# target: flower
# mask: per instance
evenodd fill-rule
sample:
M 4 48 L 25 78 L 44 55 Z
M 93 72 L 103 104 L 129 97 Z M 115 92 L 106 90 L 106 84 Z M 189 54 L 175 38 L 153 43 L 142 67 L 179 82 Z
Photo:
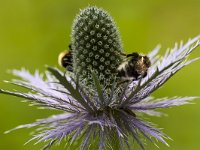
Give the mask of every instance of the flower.
M 68 146 L 74 143 L 78 140 L 82 140 L 81 149 L 83 150 L 91 148 L 100 150 L 112 148 L 122 150 L 126 148 L 131 149 L 129 139 L 131 138 L 137 142 L 142 149 L 146 149 L 142 140 L 143 136 L 155 144 L 155 138 L 168 146 L 166 141 L 169 137 L 163 133 L 160 129 L 155 128 L 151 123 L 144 120 L 140 114 L 142 113 L 150 115 L 160 116 L 162 114 L 156 110 L 159 108 L 165 108 L 187 104 L 192 100 L 198 98 L 198 96 L 190 97 L 155 98 L 150 95 L 160 87 L 177 72 L 185 66 L 197 60 L 197 58 L 189 60 L 187 56 L 199 45 L 200 35 L 190 40 L 185 44 L 175 45 L 175 47 L 165 53 L 164 57 L 160 57 L 158 54 L 160 47 L 157 47 L 148 54 L 152 64 L 148 71 L 147 76 L 138 80 L 118 84 L 121 80 L 116 71 L 117 67 L 123 62 L 123 57 L 118 53 L 122 52 L 122 46 L 118 31 L 111 17 L 104 10 L 94 7 L 88 7 L 80 12 L 74 22 L 72 29 L 72 38 L 73 68 L 74 72 L 70 74 L 64 73 L 56 68 L 47 67 L 47 72 L 40 74 L 37 70 L 33 76 L 25 69 L 12 71 L 13 74 L 23 79 L 8 81 L 6 82 L 28 89 L 30 93 L 11 91 L 0 89 L 0 94 L 6 94 L 24 98 L 29 101 L 34 105 L 51 109 L 61 110 L 63 113 L 47 118 L 39 120 L 33 123 L 21 125 L 7 132 L 22 128 L 38 127 L 36 134 L 30 141 L 35 140 L 38 142 L 46 141 L 48 142 L 44 149 L 51 147 L 54 144 L 61 141 L 66 138 L 69 139 Z

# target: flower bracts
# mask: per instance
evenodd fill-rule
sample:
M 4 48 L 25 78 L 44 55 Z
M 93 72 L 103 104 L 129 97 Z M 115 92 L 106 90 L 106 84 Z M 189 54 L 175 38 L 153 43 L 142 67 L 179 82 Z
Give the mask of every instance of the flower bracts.
M 13 80 L 9 82 L 15 85 L 26 88 L 29 92 L 19 92 L 0 89 L 0 94 L 5 94 L 20 97 L 29 101 L 34 105 L 50 109 L 54 109 L 62 111 L 63 113 L 28 124 L 19 126 L 14 129 L 37 127 L 35 135 L 31 140 L 35 140 L 38 142 L 47 142 L 43 149 L 50 148 L 53 144 L 58 143 L 64 139 L 67 139 L 66 143 L 68 147 L 73 146 L 79 141 L 79 146 L 82 150 L 91 149 L 97 149 L 102 150 L 113 149 L 117 150 L 132 149 L 132 139 L 137 142 L 141 149 L 145 149 L 143 137 L 154 143 L 156 143 L 155 139 L 167 145 L 166 141 L 169 137 L 161 132 L 161 130 L 154 127 L 151 123 L 144 120 L 140 114 L 144 113 L 148 115 L 160 116 L 162 114 L 156 110 L 159 108 L 165 108 L 187 104 L 192 100 L 200 97 L 187 97 L 155 98 L 150 95 L 160 87 L 178 71 L 190 63 L 198 59 L 187 60 L 187 56 L 199 45 L 200 35 L 188 41 L 185 45 L 181 44 L 176 46 L 162 57 L 158 56 L 159 46 L 147 55 L 151 61 L 152 65 L 149 69 L 147 76 L 138 80 L 124 83 L 123 86 L 119 86 L 120 79 L 117 75 L 116 69 L 123 62 L 123 58 L 120 54 L 122 50 L 119 34 L 113 21 L 109 15 L 104 10 L 94 7 L 88 7 L 80 12 L 76 18 L 72 28 L 72 36 L 73 70 L 73 75 L 69 76 L 62 72 L 56 68 L 48 67 L 45 73 L 40 75 L 37 70 L 33 76 L 26 69 L 18 70 L 13 70 L 13 74 L 21 78 L 21 80 Z

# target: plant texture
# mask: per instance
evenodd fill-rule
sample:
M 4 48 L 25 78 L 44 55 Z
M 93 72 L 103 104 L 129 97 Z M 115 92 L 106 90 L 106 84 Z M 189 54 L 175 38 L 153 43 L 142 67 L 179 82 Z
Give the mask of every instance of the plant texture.
M 167 145 L 166 141 L 169 137 L 149 122 L 145 121 L 140 114 L 145 114 L 159 116 L 162 114 L 156 110 L 159 108 L 165 108 L 187 104 L 192 100 L 199 97 L 187 97 L 155 98 L 150 95 L 160 87 L 177 72 L 185 66 L 197 60 L 197 58 L 189 60 L 187 56 L 199 45 L 200 36 L 190 39 L 186 44 L 180 43 L 180 45 L 176 44 L 174 48 L 168 50 L 163 57 L 158 56 L 159 47 L 157 47 L 148 54 L 152 64 L 148 71 L 147 76 L 138 80 L 120 83 L 122 79 L 118 75 L 116 71 L 118 67 L 124 60 L 124 56 L 120 55 L 122 51 L 122 46 L 118 31 L 111 17 L 104 10 L 94 7 L 88 7 L 80 12 L 76 18 L 72 27 L 72 32 L 71 39 L 73 58 L 73 74 L 67 75 L 56 68 L 47 67 L 47 72 L 40 74 L 37 70 L 33 76 L 25 69 L 12 71 L 13 74 L 23 79 L 19 80 L 6 81 L 13 84 L 31 90 L 27 93 L 23 92 L 11 91 L 1 89 L 0 94 L 6 94 L 24 98 L 29 101 L 34 105 L 50 109 L 54 109 L 62 111 L 63 113 L 28 124 L 19 126 L 9 131 L 24 128 L 38 127 L 34 137 L 29 141 L 36 140 L 39 142 L 47 142 L 43 149 L 51 147 L 54 143 L 58 143 L 64 139 L 67 139 L 67 145 L 69 146 L 77 141 L 81 141 L 80 147 L 82 150 L 91 149 L 97 149 L 101 150 L 106 149 L 131 149 L 131 139 L 137 142 L 141 149 L 145 149 L 143 138 L 147 139 L 154 143 L 156 139 Z

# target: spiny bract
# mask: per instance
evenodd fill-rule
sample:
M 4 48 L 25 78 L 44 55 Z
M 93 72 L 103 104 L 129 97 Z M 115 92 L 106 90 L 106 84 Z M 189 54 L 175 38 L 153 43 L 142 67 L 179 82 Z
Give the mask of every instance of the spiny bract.
M 28 124 L 19 126 L 14 129 L 37 127 L 35 136 L 30 140 L 36 140 L 39 142 L 46 141 L 48 142 L 44 149 L 51 147 L 54 143 L 58 143 L 64 139 L 67 139 L 67 145 L 70 149 L 71 143 L 74 147 L 75 141 L 81 141 L 81 150 L 91 149 L 108 150 L 106 149 L 122 150 L 128 148 L 129 150 L 133 149 L 132 146 L 131 138 L 138 143 L 141 149 L 144 149 L 144 144 L 143 137 L 154 143 L 156 139 L 167 145 L 166 140 L 168 137 L 150 123 L 142 119 L 141 113 L 158 116 L 162 114 L 156 111 L 157 109 L 186 104 L 191 100 L 200 97 L 183 97 L 161 98 L 156 99 L 150 95 L 161 86 L 177 72 L 182 68 L 197 59 L 188 60 L 187 56 L 199 45 L 200 35 L 190 40 L 185 44 L 176 45 L 162 57 L 158 56 L 159 47 L 155 48 L 148 56 L 152 64 L 148 71 L 148 75 L 140 80 L 127 83 L 122 87 L 117 87 L 116 70 L 117 66 L 121 63 L 122 59 L 116 52 L 121 52 L 122 48 L 117 30 L 110 16 L 104 10 L 94 7 L 89 7 L 81 11 L 81 12 L 76 18 L 72 28 L 72 43 L 74 75 L 69 76 L 55 68 L 48 67 L 48 71 L 44 74 L 46 78 L 36 70 L 34 76 L 24 69 L 20 70 L 14 70 L 13 74 L 23 79 L 10 81 L 10 83 L 26 88 L 30 91 L 30 93 L 11 91 L 0 89 L 0 94 L 5 94 L 12 95 L 26 99 L 34 104 L 50 109 L 54 109 L 62 111 L 63 113 Z

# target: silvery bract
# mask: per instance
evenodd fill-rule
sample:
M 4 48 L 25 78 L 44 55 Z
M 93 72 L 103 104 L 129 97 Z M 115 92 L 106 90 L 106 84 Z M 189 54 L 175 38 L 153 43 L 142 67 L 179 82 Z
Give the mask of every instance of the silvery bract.
M 96 148 L 100 150 L 105 149 L 132 149 L 130 145 L 132 142 L 131 138 L 138 143 L 142 150 L 144 147 L 143 137 L 155 143 L 155 139 L 167 145 L 166 139 L 169 138 L 158 129 L 154 127 L 151 123 L 144 120 L 140 114 L 145 114 L 158 116 L 162 114 L 156 110 L 159 108 L 166 108 L 186 104 L 190 101 L 199 97 L 187 97 L 155 98 L 149 95 L 161 86 L 178 71 L 184 67 L 197 59 L 193 59 L 189 60 L 187 56 L 199 45 L 200 36 L 191 39 L 185 44 L 175 44 L 175 47 L 167 51 L 163 57 L 158 56 L 159 47 L 157 47 L 148 54 L 151 61 L 152 65 L 149 69 L 148 74 L 145 78 L 118 86 L 120 79 L 117 75 L 116 69 L 123 61 L 123 57 L 118 53 L 122 52 L 122 47 L 120 37 L 112 18 L 104 10 L 94 7 L 88 7 L 80 12 L 74 22 L 72 29 L 71 42 L 72 46 L 74 74 L 67 75 L 56 68 L 48 67 L 46 73 L 40 74 L 37 70 L 33 76 L 26 69 L 18 70 L 13 70 L 12 73 L 23 79 L 9 81 L 9 83 L 29 89 L 28 93 L 4 90 L 0 90 L 0 93 L 5 94 L 12 95 L 23 98 L 29 101 L 34 105 L 51 109 L 61 110 L 64 113 L 47 118 L 42 119 L 33 123 L 19 126 L 12 130 L 23 128 L 38 127 L 34 137 L 30 140 L 44 141 L 48 143 L 43 148 L 50 148 L 54 143 L 58 143 L 65 138 L 68 146 L 72 145 L 77 141 L 81 141 L 80 149 L 84 150 L 89 148 L 94 149 Z

